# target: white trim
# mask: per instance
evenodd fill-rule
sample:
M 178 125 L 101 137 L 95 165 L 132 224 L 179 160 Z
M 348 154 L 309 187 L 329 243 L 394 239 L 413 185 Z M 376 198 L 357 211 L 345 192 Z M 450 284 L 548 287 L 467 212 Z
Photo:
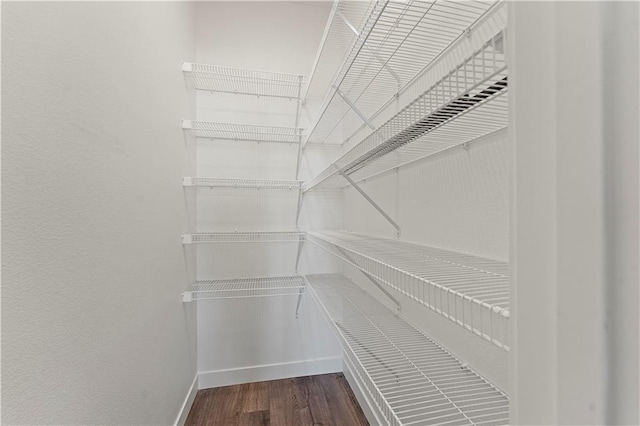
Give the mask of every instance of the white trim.
M 174 425 L 176 426 L 180 426 L 184 425 L 196 396 L 198 388 L 198 375 L 196 374 L 179 412 Z
M 199 378 L 198 383 L 199 389 L 203 389 L 247 383 L 288 378 L 342 372 L 342 356 L 281 363 L 211 371 L 199 372 Z
M 348 362 L 344 361 L 343 364 L 343 373 L 353 392 L 366 418 L 370 425 L 382 425 L 387 424 L 380 419 L 384 418 L 379 412 L 371 403 L 360 383 L 351 371 Z

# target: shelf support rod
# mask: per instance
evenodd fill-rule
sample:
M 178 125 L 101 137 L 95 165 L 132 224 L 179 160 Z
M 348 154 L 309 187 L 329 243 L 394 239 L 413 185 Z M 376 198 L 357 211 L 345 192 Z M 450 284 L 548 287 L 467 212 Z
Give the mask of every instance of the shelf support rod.
M 297 252 L 295 268 L 295 273 L 298 274 L 298 268 L 302 250 L 303 245 L 304 241 L 304 236 L 300 236 L 300 238 Z
M 299 80 L 297 97 L 296 106 L 295 127 L 299 133 L 298 142 L 298 153 L 297 158 L 295 179 L 298 180 L 299 178 L 299 172 L 301 163 L 302 155 L 302 132 L 299 128 L 298 130 L 300 113 L 301 99 L 301 93 L 303 81 L 303 76 L 299 76 Z
M 298 296 L 295 314 L 295 317 L 298 318 L 299 314 L 299 310 L 303 294 L 304 294 L 308 285 L 308 283 L 306 277 L 303 278 L 304 282 L 304 288 L 300 288 Z
M 355 188 L 381 215 L 396 229 L 397 236 L 400 237 L 400 226 L 367 194 L 364 190 L 336 165 L 334 163 L 334 166 L 340 175 L 348 181 L 350 185 Z
M 304 195 L 304 191 L 300 187 L 298 198 L 297 208 L 296 219 L 296 229 L 300 230 L 299 229 L 299 219 L 301 211 L 301 208 L 303 200 Z
M 295 315 L 296 318 L 298 318 L 299 314 L 299 309 L 303 294 L 304 294 L 302 287 L 299 291 L 296 308 Z
M 302 146 L 302 136 L 301 133 L 298 139 L 298 151 L 297 155 L 296 172 L 295 179 L 299 181 L 299 172 L 301 164 L 303 147 Z
M 369 47 L 368 47 L 365 42 L 364 46 L 376 59 L 392 76 L 398 83 L 400 86 L 401 82 L 399 77 L 387 63 L 387 62 L 382 59 L 376 52 Z M 338 10 L 337 13 L 342 20 L 357 37 L 359 37 L 360 33 L 351 23 L 344 15 L 341 11 Z
M 334 85 L 332 86 L 335 91 L 356 114 L 362 119 L 365 124 L 373 130 L 376 130 L 375 126 L 371 122 L 348 98 L 345 94 L 344 95 L 337 86 Z
M 299 123 L 299 119 L 301 102 L 301 92 L 303 81 L 303 76 L 301 75 L 297 77 L 299 81 L 298 84 L 298 90 L 297 94 L 295 124 L 294 128 L 298 128 Z

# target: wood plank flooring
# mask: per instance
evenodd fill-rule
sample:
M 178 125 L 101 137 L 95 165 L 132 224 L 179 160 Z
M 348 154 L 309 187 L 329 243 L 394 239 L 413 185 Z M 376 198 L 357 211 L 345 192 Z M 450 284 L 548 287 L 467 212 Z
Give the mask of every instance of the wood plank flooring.
M 347 381 L 342 373 L 329 374 L 246 384 L 202 390 L 198 392 L 186 422 L 186 426 L 201 425 L 235 425 L 242 426 L 265 425 L 291 426 L 318 425 L 353 426 L 369 425 Z

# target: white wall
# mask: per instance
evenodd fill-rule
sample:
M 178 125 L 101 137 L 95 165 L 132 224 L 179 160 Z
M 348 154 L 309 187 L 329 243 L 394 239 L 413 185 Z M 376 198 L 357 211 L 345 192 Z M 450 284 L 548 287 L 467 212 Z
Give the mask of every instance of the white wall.
M 2 164 L 3 195 L 2 382 L 3 424 L 173 424 L 195 375 L 195 310 L 182 304 L 180 294 L 187 280 L 180 237 L 187 221 L 180 179 L 188 166 L 179 119 L 189 114 L 190 102 L 185 89 L 179 61 L 195 59 L 194 9 L 190 3 L 3 3 L 2 26 L 2 95 L 3 141 Z
M 639 7 L 634 2 L 514 2 L 510 7 L 510 22 L 514 23 L 510 41 L 510 65 L 515 79 L 508 80 L 513 94 L 510 121 L 514 163 L 512 205 L 512 326 L 511 387 L 513 391 L 511 421 L 515 424 L 638 424 L 640 420 L 640 396 L 638 241 L 639 195 L 638 190 L 638 97 Z
M 295 318 L 297 297 L 280 297 L 198 302 L 198 367 L 201 388 L 237 383 L 341 370 L 341 348 L 309 296 L 303 296 L 299 317 Z M 310 71 L 329 11 L 331 3 L 261 2 L 212 2 L 197 4 L 197 61 L 219 65 L 305 75 Z M 296 213 L 299 190 L 206 189 L 197 191 L 197 231 L 296 231 Z M 336 261 L 306 244 L 296 272 L 297 243 L 274 243 L 270 244 L 223 244 L 201 245 L 197 248 L 197 274 L 200 279 L 243 277 L 282 276 L 337 270 Z M 296 179 L 297 145 L 232 141 L 197 140 L 197 172 L 198 176 L 265 179 Z M 199 93 L 197 97 L 197 116 L 199 120 L 259 125 L 295 127 L 297 101 L 244 95 Z M 305 195 L 298 229 L 342 227 L 342 197 L 338 191 Z M 326 153 L 318 152 L 305 156 L 299 178 L 318 172 L 319 159 Z M 309 125 L 308 114 L 301 108 L 298 126 L 305 128 Z
M 306 2 L 288 1 L 271 2 L 257 1 L 238 2 L 229 1 L 225 2 L 205 2 L 198 4 L 197 27 L 197 56 L 199 62 L 268 71 L 306 75 L 310 72 L 331 6 L 331 1 Z
M 508 260 L 509 204 L 509 151 L 506 129 L 469 145 L 469 151 L 461 148 L 444 153 L 368 180 L 360 186 L 401 225 L 401 240 L 501 260 Z M 390 238 L 396 238 L 396 231 L 365 199 L 351 187 L 345 190 L 346 226 L 348 230 Z

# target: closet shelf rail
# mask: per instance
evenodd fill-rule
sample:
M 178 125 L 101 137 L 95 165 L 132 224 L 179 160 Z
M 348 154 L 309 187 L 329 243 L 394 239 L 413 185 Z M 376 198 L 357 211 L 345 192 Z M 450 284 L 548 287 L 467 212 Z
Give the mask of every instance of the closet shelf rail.
M 213 140 L 228 140 L 279 143 L 295 144 L 301 141 L 303 129 L 290 127 L 264 126 L 202 121 L 182 120 L 182 129 L 189 131 L 197 138 L 207 138 Z
M 267 297 L 286 296 L 299 296 L 304 292 L 307 282 L 305 278 L 301 276 L 290 276 L 288 277 L 272 277 L 250 278 L 205 280 L 198 280 L 190 285 L 188 289 L 183 293 L 183 302 L 188 302 L 200 300 L 210 300 Z
M 215 188 L 242 188 L 265 189 L 272 189 L 299 190 L 302 184 L 302 181 L 290 180 L 276 180 L 254 179 L 217 178 L 209 177 L 184 177 L 182 180 L 183 187 L 188 188 L 194 187 Z
M 306 239 L 352 265 L 377 281 L 399 292 L 504 350 L 509 351 L 509 283 L 507 263 L 459 253 L 392 240 L 344 232 L 315 232 L 309 231 Z M 342 253 L 327 248 L 326 243 L 338 248 Z
M 288 231 L 283 232 L 273 231 L 258 231 L 254 232 L 212 232 L 204 233 L 184 234 L 182 237 L 182 244 L 218 243 L 271 243 L 292 242 L 299 243 L 305 241 L 306 236 L 306 232 Z
M 470 425 L 489 424 L 498 425 L 509 424 L 509 401 L 506 395 L 469 368 L 423 333 L 387 308 L 342 275 L 307 275 L 310 293 L 328 322 L 334 330 L 344 350 L 344 357 L 356 379 L 374 403 L 382 423 L 392 425 Z
M 501 31 L 470 56 L 417 98 L 304 185 L 305 192 L 322 184 L 329 186 L 338 185 L 342 180 L 327 181 L 342 174 L 351 175 L 377 162 L 388 154 L 406 146 L 411 143 L 431 134 L 441 142 L 433 145 L 434 152 L 445 147 L 465 143 L 485 134 L 498 130 L 506 125 L 506 104 L 502 103 L 497 109 L 488 105 L 507 91 L 507 68 L 504 47 L 503 35 Z M 457 120 L 463 119 L 474 124 L 473 128 L 460 130 L 460 126 L 455 126 Z M 495 120 L 485 115 L 495 113 Z M 486 104 L 486 109 L 475 111 Z M 493 125 L 485 125 L 494 121 Z
M 303 80 L 303 75 L 270 72 L 205 64 L 183 62 L 182 69 L 186 75 L 190 77 L 195 89 L 213 92 L 229 93 L 270 97 L 294 99 L 299 99 Z
M 401 1 L 378 0 L 372 3 L 365 21 L 361 28 L 356 28 L 357 22 L 349 23 L 356 38 L 341 64 L 325 97 L 316 120 L 305 142 L 330 143 L 340 138 L 340 134 L 350 134 L 363 123 L 362 117 L 372 118 L 380 107 L 399 93 L 445 50 L 464 35 L 496 2 L 481 2 L 421 1 L 417 0 Z M 344 15 L 337 13 L 332 20 L 342 19 Z M 357 110 L 352 109 L 348 103 L 353 104 Z

